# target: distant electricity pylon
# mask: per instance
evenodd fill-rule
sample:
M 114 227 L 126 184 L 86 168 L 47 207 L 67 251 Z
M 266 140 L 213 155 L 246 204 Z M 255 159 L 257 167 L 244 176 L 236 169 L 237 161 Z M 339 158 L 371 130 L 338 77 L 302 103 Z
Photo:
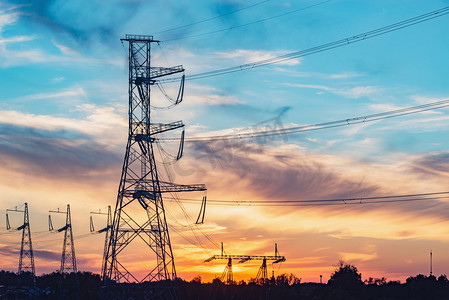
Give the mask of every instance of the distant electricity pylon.
M 215 255 L 205 260 L 205 262 L 209 262 L 215 259 L 220 260 L 227 260 L 227 264 L 220 278 L 220 280 L 228 284 L 232 284 L 234 282 L 233 278 L 232 265 L 232 260 L 237 258 L 239 263 L 243 263 L 250 260 L 262 260 L 262 264 L 256 276 L 255 280 L 267 280 L 267 261 L 273 261 L 272 265 L 274 264 L 286 261 L 285 256 L 280 256 L 277 247 L 277 242 L 275 245 L 275 256 L 255 255 L 224 255 L 223 242 L 221 245 L 221 255 Z
M 108 208 L 107 213 L 100 211 L 102 210 L 91 212 L 90 213 L 90 232 L 93 233 L 101 233 L 105 232 L 106 233 L 105 238 L 104 249 L 103 256 L 105 256 L 107 252 L 107 248 L 110 236 L 110 232 L 112 227 L 112 219 L 111 206 L 108 206 Z M 98 230 L 95 230 L 95 228 L 93 220 L 92 215 L 106 215 L 107 217 L 106 226 Z
M 155 290 L 149 284 L 143 291 L 145 296 L 154 299 L 177 299 L 177 292 L 170 282 L 176 278 L 175 265 L 162 196 L 162 193 L 168 193 L 192 191 L 206 191 L 205 185 L 181 185 L 161 180 L 157 168 L 154 154 L 153 145 L 158 142 L 158 134 L 185 127 L 181 121 L 166 124 L 152 122 L 150 111 L 150 89 L 156 85 L 162 92 L 163 88 L 159 83 L 159 79 L 166 76 L 185 72 L 181 65 L 173 67 L 151 67 L 151 43 L 157 42 L 152 36 L 140 35 L 127 35 L 122 41 L 128 42 L 129 46 L 129 131 L 123 167 L 109 240 L 104 253 L 102 268 L 102 278 L 103 282 L 102 297 L 106 299 L 113 299 L 114 295 L 121 294 L 120 299 L 145 298 L 135 294 L 135 289 L 126 291 L 117 289 L 124 286 L 117 283 L 166 281 L 157 283 Z M 131 243 L 141 241 L 139 252 L 139 259 L 146 264 L 144 274 L 137 275 L 137 268 L 132 269 L 132 262 L 125 253 L 132 252 Z M 176 105 L 182 101 L 184 88 L 184 77 L 182 77 L 177 98 L 173 100 L 171 106 Z M 181 143 L 178 153 L 177 159 L 181 158 L 183 147 Z M 169 98 L 167 94 L 163 92 L 165 96 Z
M 34 258 L 29 220 L 28 204 L 25 202 L 23 211 L 16 207 L 13 209 L 6 209 L 6 223 L 7 230 L 11 230 L 8 212 L 16 212 L 23 213 L 23 225 L 13 229 L 18 231 L 22 230 L 22 237 L 20 253 L 19 264 L 18 271 L 19 281 L 22 274 L 27 273 L 31 274 L 32 280 L 34 285 L 35 281 L 35 269 Z M 19 284 L 23 282 L 19 282 Z
M 67 211 L 60 211 L 59 208 L 56 210 L 49 211 L 49 213 L 58 213 L 66 215 L 66 225 L 62 227 L 56 230 L 60 232 L 64 231 L 64 239 L 61 259 L 60 272 L 62 274 L 72 273 L 76 273 L 77 271 L 75 252 L 75 248 L 73 238 L 73 234 L 71 220 L 70 206 L 71 205 L 67 204 Z M 49 230 L 52 231 L 54 230 L 51 218 L 51 215 L 49 215 Z
M 68 203 L 66 211 L 60 211 L 60 209 L 49 211 L 49 231 L 53 231 L 54 229 L 51 217 L 51 213 L 58 214 L 66 214 L 66 219 L 65 226 L 62 227 L 56 230 L 57 233 L 64 231 L 64 237 L 60 268 L 59 272 L 61 276 L 59 282 L 58 295 L 58 299 L 80 299 L 79 283 L 76 276 L 77 270 L 75 251 L 71 219 L 70 205 Z M 67 280 L 67 276 L 72 276 L 71 280 Z

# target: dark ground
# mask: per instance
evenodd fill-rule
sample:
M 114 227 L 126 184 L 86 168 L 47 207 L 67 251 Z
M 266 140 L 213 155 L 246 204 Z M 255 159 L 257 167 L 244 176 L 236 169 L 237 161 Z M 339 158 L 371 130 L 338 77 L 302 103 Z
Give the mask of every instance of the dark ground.
M 371 278 L 363 283 L 361 276 L 356 267 L 341 263 L 327 284 L 309 283 L 301 283 L 299 278 L 293 275 L 282 274 L 276 278 L 257 282 L 253 280 L 248 283 L 242 282 L 231 284 L 225 284 L 216 278 L 212 283 L 202 283 L 199 276 L 189 282 L 179 279 L 175 282 L 161 283 L 123 284 L 118 288 L 124 288 L 133 293 L 134 300 L 145 298 L 135 291 L 161 290 L 160 286 L 164 284 L 177 287 L 178 295 L 181 300 L 224 300 L 232 299 L 236 300 L 269 299 L 277 300 L 300 299 L 330 299 L 334 300 L 371 299 L 380 299 L 384 300 L 393 299 L 449 299 L 449 282 L 445 275 L 438 276 L 440 277 L 420 275 L 408 277 L 405 283 L 394 281 L 388 281 L 384 278 L 377 279 Z M 0 299 L 57 299 L 58 293 L 63 293 L 63 299 L 70 299 L 75 295 L 75 291 L 79 290 L 79 299 L 83 300 L 98 299 L 101 289 L 100 275 L 87 272 L 80 272 L 63 277 L 57 272 L 36 277 L 35 282 L 36 288 L 32 289 L 34 280 L 25 274 L 19 278 L 14 272 L 0 271 Z M 21 288 L 17 288 L 18 280 Z

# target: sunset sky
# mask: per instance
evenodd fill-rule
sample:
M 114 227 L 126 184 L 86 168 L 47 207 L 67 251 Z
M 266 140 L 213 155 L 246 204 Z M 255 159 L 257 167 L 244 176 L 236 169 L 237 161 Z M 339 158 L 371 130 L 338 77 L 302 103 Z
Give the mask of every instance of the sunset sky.
M 48 211 L 71 204 L 78 270 L 100 273 L 104 235 L 89 233 L 89 212 L 115 205 L 127 138 L 128 80 L 128 45 L 119 41 L 127 34 L 152 35 L 162 43 L 153 45 L 153 66 L 183 65 L 187 75 L 236 66 L 318 46 L 362 33 L 449 6 L 449 0 L 388 0 L 366 1 L 346 0 L 298 1 L 276 0 L 219 0 L 215 1 L 135 0 L 21 0 L 0 1 L 0 269 L 17 271 L 21 234 L 5 230 L 5 210 L 28 202 L 37 274 L 48 273 L 59 268 L 63 233 L 48 233 Z M 184 101 L 173 109 L 154 111 L 153 118 L 159 122 L 184 121 L 187 137 L 240 133 L 341 120 L 449 99 L 449 14 L 428 21 L 349 45 L 280 63 L 214 77 L 186 81 Z M 208 205 L 204 225 L 194 225 L 204 193 L 183 194 L 183 208 L 168 198 L 165 202 L 178 275 L 188 281 L 199 274 L 206 282 L 222 274 L 226 261 L 202 262 L 220 251 L 220 242 L 224 242 L 226 254 L 273 255 L 275 242 L 288 261 L 269 267 L 268 273 L 293 273 L 307 282 L 327 281 L 339 259 L 358 266 L 364 280 L 371 276 L 404 281 L 408 276 L 429 273 L 429 251 L 433 250 L 433 274 L 449 274 L 449 199 L 377 204 L 308 206 L 284 206 Z M 205 183 L 209 200 L 272 201 L 375 197 L 449 191 L 449 107 L 380 121 L 274 137 L 226 142 L 220 141 L 186 142 L 182 159 L 169 167 L 175 181 L 182 184 Z M 234 263 L 235 280 L 248 279 L 257 274 L 260 262 Z M 137 272 L 144 272 L 143 253 L 136 253 L 130 259 Z M 156 88 L 152 94 L 155 106 L 168 104 Z M 177 83 L 166 83 L 164 87 L 170 95 L 176 96 Z M 12 226 L 21 226 L 20 214 L 9 214 Z M 105 217 L 96 215 L 94 221 L 97 228 L 105 225 Z M 176 155 L 176 143 L 167 142 L 165 150 Z M 53 226 L 63 226 L 63 216 L 55 216 Z

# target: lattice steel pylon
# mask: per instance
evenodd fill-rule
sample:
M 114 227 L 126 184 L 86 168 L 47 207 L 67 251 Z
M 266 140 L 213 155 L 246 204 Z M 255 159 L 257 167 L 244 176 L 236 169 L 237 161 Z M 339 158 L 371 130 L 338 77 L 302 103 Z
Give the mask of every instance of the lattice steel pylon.
M 68 203 L 66 211 L 54 210 L 49 211 L 49 230 L 54 231 L 50 213 L 65 214 L 65 226 L 62 227 L 56 230 L 57 233 L 64 231 L 64 238 L 61 259 L 61 263 L 59 272 L 61 277 L 60 277 L 58 289 L 58 299 L 80 299 L 80 294 L 78 278 L 76 277 L 77 269 L 76 260 L 71 217 L 70 205 Z
M 60 228 L 56 232 L 60 232 L 64 231 L 64 237 L 62 253 L 61 258 L 61 263 L 59 272 L 62 274 L 76 273 L 77 271 L 75 252 L 75 248 L 73 238 L 73 233 L 72 229 L 71 218 L 70 206 L 71 205 L 67 204 L 67 211 L 53 210 L 49 211 L 49 213 L 57 213 L 66 215 L 66 225 Z M 54 228 L 51 220 L 51 216 L 49 214 L 49 229 L 51 232 Z
M 28 204 L 25 202 L 23 211 L 17 208 L 19 207 L 15 207 L 15 209 L 7 209 L 6 212 L 7 229 L 11 231 L 8 212 L 19 212 L 23 213 L 23 224 L 15 229 L 19 231 L 22 230 L 22 237 L 18 271 L 19 279 L 23 273 L 27 273 L 31 276 L 32 280 L 32 284 L 35 284 L 35 269 L 33 249 L 32 244 L 30 227 L 29 220 Z M 25 283 L 19 280 L 18 284 L 20 285 Z
M 112 226 L 112 217 L 111 206 L 107 206 L 107 213 L 101 212 L 101 210 L 98 211 L 90 212 L 90 232 L 93 233 L 101 233 L 105 232 L 106 233 L 105 238 L 104 249 L 104 253 L 106 253 L 108 245 L 109 239 L 110 234 Z M 95 230 L 94 224 L 93 220 L 92 215 L 106 215 L 107 217 L 106 226 L 99 230 Z
M 71 205 L 67 204 L 66 221 L 66 225 L 58 231 L 65 230 L 64 240 L 62 254 L 61 261 L 60 274 L 69 273 L 76 273 L 77 269 L 75 253 L 75 248 L 73 238 L 73 234 L 71 220 L 70 206 Z
M 157 291 L 151 290 L 151 284 L 145 285 L 145 289 L 150 289 L 151 298 L 170 299 L 177 299 L 177 293 L 170 282 L 176 279 L 175 263 L 164 208 L 162 193 L 173 192 L 198 191 L 206 191 L 205 185 L 181 185 L 161 180 L 157 169 L 153 146 L 158 141 L 157 134 L 184 127 L 181 121 L 166 124 L 152 122 L 150 111 L 150 95 L 151 87 L 158 84 L 159 78 L 185 72 L 182 66 L 168 67 L 151 67 L 151 43 L 157 42 L 152 36 L 140 35 L 128 35 L 120 41 L 129 43 L 129 122 L 128 139 L 109 241 L 104 253 L 102 268 L 102 278 L 103 282 L 102 299 L 113 299 L 114 295 L 120 293 L 120 299 L 130 299 L 137 296 L 130 291 L 117 291 L 118 286 L 123 287 L 120 283 L 134 282 L 141 283 L 145 281 L 157 282 Z M 143 274 L 137 275 L 139 270 L 131 269 L 132 264 L 124 253 L 132 250 L 131 243 L 140 241 L 142 245 L 139 250 L 139 259 L 149 267 Z M 182 101 L 184 81 L 183 76 L 175 105 Z

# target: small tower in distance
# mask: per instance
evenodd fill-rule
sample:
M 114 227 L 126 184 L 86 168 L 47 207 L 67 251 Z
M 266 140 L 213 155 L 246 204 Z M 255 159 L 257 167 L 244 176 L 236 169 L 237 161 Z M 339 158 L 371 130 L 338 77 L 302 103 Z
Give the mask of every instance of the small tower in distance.
M 18 231 L 22 230 L 22 236 L 20 253 L 18 271 L 19 278 L 18 283 L 18 287 L 25 283 L 21 278 L 25 274 L 29 274 L 32 279 L 32 285 L 36 284 L 35 283 L 35 270 L 34 257 L 31 236 L 30 226 L 29 219 L 28 204 L 24 202 L 24 209 L 20 210 L 17 206 L 15 209 L 6 209 L 6 223 L 7 230 L 11 230 L 8 212 L 16 212 L 23 213 L 23 224 L 14 229 Z

